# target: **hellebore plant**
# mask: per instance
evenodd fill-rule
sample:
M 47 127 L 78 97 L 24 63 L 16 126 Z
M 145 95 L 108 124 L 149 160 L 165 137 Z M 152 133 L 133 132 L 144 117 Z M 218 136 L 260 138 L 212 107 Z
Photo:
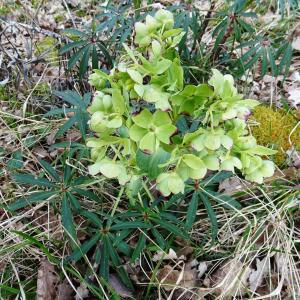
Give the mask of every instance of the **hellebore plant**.
M 242 174 L 248 180 L 259 183 L 263 182 L 264 177 L 273 176 L 274 165 L 271 161 L 262 159 L 266 156 L 277 152 L 258 145 L 247 129 L 247 117 L 252 109 L 259 104 L 256 100 L 244 99 L 235 87 L 233 77 L 229 75 L 223 75 L 213 68 L 211 77 L 207 84 L 190 85 L 184 82 L 183 71 L 176 48 L 184 34 L 181 29 L 174 29 L 173 15 L 165 10 L 159 10 L 154 17 L 147 15 L 145 23 L 135 23 L 135 49 L 124 44 L 125 54 L 121 56 L 117 65 L 107 74 L 99 70 L 90 76 L 90 82 L 97 90 L 89 110 L 91 114 L 90 127 L 95 133 L 95 137 L 88 139 L 87 146 L 91 148 L 91 155 L 95 163 L 88 168 L 92 176 L 100 173 L 109 178 L 115 178 L 130 191 L 136 189 L 142 181 L 149 182 L 154 179 L 158 190 L 165 196 L 172 194 L 183 193 L 188 180 L 200 180 L 206 176 L 208 170 L 215 171 L 225 170 Z M 141 167 L 141 158 L 150 157 L 160 156 L 154 161 L 158 162 L 158 170 L 152 179 L 153 172 Z

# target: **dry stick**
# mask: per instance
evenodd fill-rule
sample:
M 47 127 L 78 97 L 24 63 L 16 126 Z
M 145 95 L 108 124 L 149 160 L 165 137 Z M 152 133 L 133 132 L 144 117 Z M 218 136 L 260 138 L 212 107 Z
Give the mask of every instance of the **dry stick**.
M 63 0 L 64 6 L 66 7 L 68 14 L 71 19 L 73 26 L 74 27 L 76 27 L 74 20 L 68 6 L 65 0 Z
M 25 118 L 26 114 L 27 105 L 30 98 L 32 94 L 37 87 L 41 81 L 44 75 L 47 70 L 48 66 L 48 64 L 47 64 L 42 74 L 32 90 L 31 91 L 27 98 L 26 99 L 23 105 L 22 114 L 23 112 L 23 118 Z
M 68 38 L 57 33 L 49 30 L 44 29 L 38 26 L 35 26 L 22 23 L 13 21 L 7 22 L 3 20 L 0 19 L 0 22 L 5 23 L 8 27 L 10 26 L 14 26 L 18 28 L 20 26 L 37 32 L 43 34 L 47 36 L 51 36 L 51 37 L 65 41 L 69 41 L 69 39 Z

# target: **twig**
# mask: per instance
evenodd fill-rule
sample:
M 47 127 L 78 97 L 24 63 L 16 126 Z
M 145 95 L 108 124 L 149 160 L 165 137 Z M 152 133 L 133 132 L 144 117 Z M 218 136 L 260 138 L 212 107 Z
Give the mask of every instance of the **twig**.
M 1 21 L 8 25 L 8 27 L 11 26 L 16 26 L 16 27 L 20 26 L 28 29 L 45 35 L 50 36 L 54 38 L 59 39 L 63 41 L 69 41 L 70 39 L 55 32 L 41 28 L 42 27 L 30 25 L 13 21 L 8 22 L 4 22 L 6 21 L 0 19 L 0 23 Z
M 44 70 L 42 74 L 32 90 L 31 91 L 25 101 L 23 105 L 22 114 L 23 112 L 23 118 L 25 118 L 26 114 L 27 105 L 30 98 L 32 94 L 41 81 L 48 67 L 48 65 L 47 65 Z
M 73 17 L 65 0 L 63 0 L 64 6 L 66 7 L 68 14 L 71 19 L 73 26 L 74 27 L 76 27 L 76 25 L 74 21 Z

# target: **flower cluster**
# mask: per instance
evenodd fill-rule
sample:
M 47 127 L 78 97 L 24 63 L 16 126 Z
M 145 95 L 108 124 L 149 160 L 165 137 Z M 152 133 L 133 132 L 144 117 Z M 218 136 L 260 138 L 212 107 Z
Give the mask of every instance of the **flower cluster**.
M 121 185 L 127 184 L 128 189 L 143 178 L 151 177 L 140 165 L 138 154 L 142 152 L 144 156 L 154 157 L 158 153 L 163 153 L 164 161 L 158 158 L 160 171 L 155 178 L 157 188 L 164 196 L 184 192 L 185 182 L 190 179 L 197 180 L 204 178 L 209 170 L 214 171 L 226 170 L 234 172 L 238 170 L 248 180 L 261 183 L 264 177 L 272 176 L 275 167 L 271 161 L 262 159 L 262 156 L 274 154 L 276 151 L 257 145 L 255 138 L 248 133 L 246 120 L 250 110 L 259 104 L 256 100 L 244 99 L 236 90 L 232 75 L 223 75 L 217 70 L 212 70 L 212 75 L 207 84 L 185 84 L 183 71 L 176 48 L 183 35 L 182 29 L 173 29 L 174 24 L 173 15 L 165 10 L 159 10 L 154 17 L 148 15 L 144 23 L 135 23 L 135 42 L 137 47 L 133 49 L 124 44 L 125 54 L 121 56 L 117 65 L 107 74 L 99 70 L 90 76 L 90 82 L 96 89 L 93 102 L 89 109 L 91 114 L 90 127 L 95 133 L 95 137 L 88 140 L 87 146 L 91 148 L 91 155 L 95 163 L 89 167 L 90 173 L 94 175 L 100 173 L 109 178 L 116 178 Z

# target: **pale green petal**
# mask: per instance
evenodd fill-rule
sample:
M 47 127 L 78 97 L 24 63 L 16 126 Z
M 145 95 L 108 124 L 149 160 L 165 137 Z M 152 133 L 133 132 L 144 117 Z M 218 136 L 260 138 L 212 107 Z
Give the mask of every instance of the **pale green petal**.
M 233 145 L 233 141 L 229 136 L 223 135 L 221 137 L 221 142 L 222 146 L 226 148 L 227 150 L 231 149 Z
M 160 100 L 158 100 L 155 104 L 156 109 L 159 109 L 163 111 L 170 111 L 171 109 L 170 102 L 169 104 L 168 97 L 163 96 Z M 165 95 L 169 95 L 170 94 L 164 93 Z
M 106 124 L 108 128 L 118 128 L 122 126 L 122 120 L 121 116 L 115 116 L 108 121 L 107 122 Z
M 223 92 L 224 77 L 223 76 L 220 71 L 219 71 L 216 69 L 212 69 L 212 73 L 213 73 L 212 77 L 209 79 L 208 83 L 212 86 L 214 87 L 214 92 L 219 95 Z
M 153 40 L 152 43 L 152 49 L 154 56 L 159 56 L 161 53 L 161 47 L 160 43 L 156 40 Z
M 97 132 L 104 132 L 107 128 L 106 124 L 105 123 L 104 117 L 105 117 L 103 112 L 97 111 L 92 116 L 89 124 L 92 131 Z
M 146 37 L 141 38 L 139 42 L 138 43 L 140 47 L 144 47 L 148 46 L 151 42 L 151 38 L 148 36 L 144 36 Z
M 231 159 L 228 159 L 224 160 L 221 164 L 220 169 L 222 170 L 234 172 L 234 163 Z
M 198 169 L 197 170 L 193 169 L 190 168 L 189 171 L 189 177 L 196 180 L 198 179 L 202 179 L 204 176 L 205 178 L 205 176 L 207 172 L 207 168 L 205 166 L 204 168 Z
M 148 132 L 141 140 L 139 146 L 140 149 L 145 152 L 150 154 L 154 153 L 157 149 L 159 145 L 155 135 L 153 132 Z
M 146 129 L 150 127 L 152 123 L 153 116 L 149 110 L 148 109 L 144 109 L 138 114 L 132 117 L 133 122 L 137 125 L 141 127 Z
M 188 179 L 189 177 L 189 172 L 190 168 L 185 164 L 181 162 L 177 168 L 176 167 L 176 172 L 184 181 Z
M 158 110 L 153 114 L 153 124 L 158 127 L 164 125 L 169 124 L 173 123 L 172 122 L 168 113 L 164 111 Z
M 251 161 L 249 155 L 248 155 L 244 153 L 242 153 L 241 156 L 241 160 L 243 168 L 245 169 L 249 168 Z
M 168 186 L 168 180 L 169 174 L 165 173 L 163 173 L 159 175 L 156 181 L 157 181 L 157 188 L 162 194 L 162 195 L 166 197 L 170 195 L 171 193 Z
M 96 112 L 97 111 L 102 111 L 103 109 L 103 99 L 104 93 L 100 92 L 96 92 L 92 103 L 90 107 L 88 109 L 89 112 L 92 113 Z
M 260 167 L 259 171 L 262 175 L 264 177 L 269 177 L 273 176 L 275 168 L 274 163 L 272 161 L 264 160 L 261 167 Z
M 202 160 L 202 159 L 192 154 L 184 154 L 182 158 L 183 162 L 190 168 L 195 170 L 200 169 L 206 169 L 206 165 L 205 164 Z
M 137 35 L 139 35 L 144 36 L 148 34 L 148 30 L 146 25 L 140 22 L 136 22 L 135 25 L 135 31 Z
M 123 171 L 123 169 L 124 167 L 114 162 L 106 162 L 104 161 L 100 167 L 100 172 L 105 176 L 108 178 L 115 178 L 119 176 Z
M 106 111 L 107 111 L 112 108 L 112 97 L 109 95 L 105 95 L 103 98 L 103 106 L 105 110 Z
M 150 15 L 147 15 L 146 18 L 146 26 L 148 31 L 151 32 L 155 31 L 159 26 L 159 24 L 155 18 Z
M 162 142 L 166 144 L 170 144 L 170 137 L 175 133 L 177 129 L 176 126 L 175 126 L 171 124 L 167 124 L 156 128 L 155 133 L 156 137 Z
M 127 69 L 127 73 L 128 73 L 132 80 L 139 84 L 142 84 L 143 82 L 143 77 L 138 71 L 130 69 Z
M 216 156 L 210 155 L 203 157 L 202 159 L 206 166 L 209 170 L 215 171 L 219 170 L 220 164 L 219 165 L 219 160 Z
M 90 166 L 89 167 L 89 172 L 91 175 L 95 175 L 101 172 L 102 174 L 108 178 L 114 178 L 118 177 L 123 170 L 124 167 L 123 166 L 118 164 L 111 160 L 107 159 L 103 159 L 103 160 L 94 164 Z
M 242 169 L 242 164 L 240 160 L 236 157 L 232 157 L 231 159 L 235 167 L 239 169 Z
M 169 189 L 173 194 L 184 193 L 184 182 L 177 173 L 172 173 L 169 175 L 168 182 L 168 187 Z
M 128 182 L 130 181 L 131 177 L 130 175 L 126 173 L 126 171 L 125 166 L 117 177 L 118 181 L 120 185 L 124 185 Z
M 144 93 L 144 86 L 140 84 L 135 84 L 134 86 L 134 90 L 137 94 L 139 97 L 143 97 Z
M 133 124 L 129 129 L 129 135 L 132 140 L 136 142 L 138 142 L 146 135 L 148 131 L 145 129 L 136 125 L 137 124 Z
M 162 9 L 161 9 L 157 11 L 155 15 L 155 19 L 164 25 L 165 30 L 168 30 L 173 28 L 174 24 L 174 19 L 173 14 L 169 11 Z
M 204 149 L 204 141 L 205 135 L 201 135 L 196 138 L 192 140 L 191 145 L 195 150 L 200 151 Z
M 245 177 L 245 179 L 249 181 L 254 182 L 261 184 L 263 183 L 263 177 L 261 173 L 259 172 L 254 172 L 250 174 L 247 174 Z
M 211 134 L 207 134 L 204 139 L 204 143 L 205 147 L 211 150 L 215 150 L 219 149 L 221 145 L 220 136 L 218 135 Z
M 227 120 L 235 118 L 237 115 L 237 110 L 234 108 L 230 109 L 229 109 L 222 114 L 222 120 Z
M 101 162 L 96 162 L 95 164 L 88 166 L 88 170 L 90 175 L 94 175 L 93 176 L 98 174 L 99 172 L 100 174 L 100 168 L 102 164 Z

